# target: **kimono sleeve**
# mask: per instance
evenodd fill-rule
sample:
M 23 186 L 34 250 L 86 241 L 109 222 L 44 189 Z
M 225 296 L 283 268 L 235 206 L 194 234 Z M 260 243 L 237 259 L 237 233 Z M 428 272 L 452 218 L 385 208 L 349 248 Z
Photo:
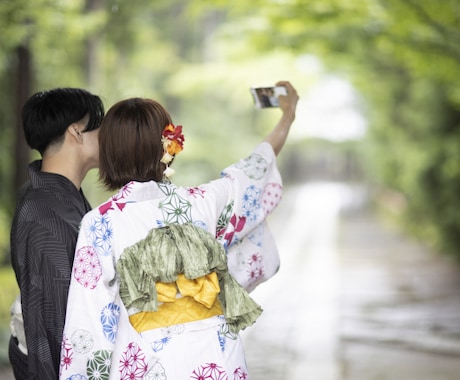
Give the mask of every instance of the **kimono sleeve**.
M 282 194 L 282 181 L 276 163 L 276 157 L 270 144 L 261 142 L 250 155 L 224 170 L 222 175 L 233 183 L 232 193 L 228 203 L 219 217 L 216 236 L 222 243 L 227 251 L 229 271 L 238 282 L 249 291 L 275 274 L 279 267 L 279 257 L 277 247 L 266 220 L 268 216 L 280 202 Z

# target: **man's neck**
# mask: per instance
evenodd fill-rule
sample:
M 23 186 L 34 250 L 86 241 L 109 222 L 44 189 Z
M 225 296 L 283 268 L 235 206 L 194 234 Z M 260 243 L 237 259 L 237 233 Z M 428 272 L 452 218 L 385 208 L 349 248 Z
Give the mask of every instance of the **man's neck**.
M 44 156 L 42 160 L 42 164 L 41 171 L 44 172 L 59 174 L 67 178 L 74 184 L 77 189 L 80 189 L 83 180 L 87 172 L 83 169 L 79 163 L 78 159 L 67 156 L 63 156 L 59 154 L 56 154 L 51 156 Z

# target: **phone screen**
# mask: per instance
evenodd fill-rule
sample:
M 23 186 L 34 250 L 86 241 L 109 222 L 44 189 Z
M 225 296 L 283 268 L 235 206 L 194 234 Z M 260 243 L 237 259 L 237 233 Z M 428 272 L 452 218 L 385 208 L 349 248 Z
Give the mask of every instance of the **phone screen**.
M 287 95 L 286 87 L 281 86 L 274 86 L 270 87 L 253 87 L 250 89 L 256 108 L 268 108 L 279 107 L 278 95 Z

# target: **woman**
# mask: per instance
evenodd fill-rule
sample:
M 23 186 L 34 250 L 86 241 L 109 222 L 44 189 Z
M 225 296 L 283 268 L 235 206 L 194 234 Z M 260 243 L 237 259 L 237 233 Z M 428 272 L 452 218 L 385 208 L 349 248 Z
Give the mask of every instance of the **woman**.
M 262 309 L 247 295 L 254 287 L 277 272 L 279 261 L 276 247 L 264 219 L 277 205 L 281 196 L 281 180 L 276 167 L 276 156 L 283 146 L 294 118 L 298 96 L 291 84 L 283 81 L 276 84 L 287 88 L 287 95 L 280 97 L 281 118 L 264 142 L 257 146 L 249 157 L 224 170 L 221 178 L 197 187 L 177 187 L 167 179 L 173 171 L 169 166 L 183 147 L 184 139 L 181 126 L 175 127 L 168 112 L 155 101 L 137 98 L 120 101 L 108 111 L 100 129 L 100 178 L 108 189 L 120 189 L 115 196 L 86 215 L 82 222 L 76 250 L 61 357 L 61 379 L 99 378 L 144 379 L 247 379 L 248 375 L 239 331 L 255 322 Z

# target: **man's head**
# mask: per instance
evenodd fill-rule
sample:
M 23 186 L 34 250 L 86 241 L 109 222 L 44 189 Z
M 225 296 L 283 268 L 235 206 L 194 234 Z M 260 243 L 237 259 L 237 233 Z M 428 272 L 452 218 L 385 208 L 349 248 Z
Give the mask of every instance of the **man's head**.
M 83 89 L 71 88 L 57 88 L 51 90 L 39 92 L 31 96 L 24 105 L 22 111 L 22 121 L 26 141 L 29 146 L 43 154 L 50 146 L 59 145 L 63 140 L 68 127 L 74 123 L 80 122 L 85 118 L 85 128 L 80 132 L 88 132 L 99 128 L 104 115 L 104 107 L 100 98 Z

